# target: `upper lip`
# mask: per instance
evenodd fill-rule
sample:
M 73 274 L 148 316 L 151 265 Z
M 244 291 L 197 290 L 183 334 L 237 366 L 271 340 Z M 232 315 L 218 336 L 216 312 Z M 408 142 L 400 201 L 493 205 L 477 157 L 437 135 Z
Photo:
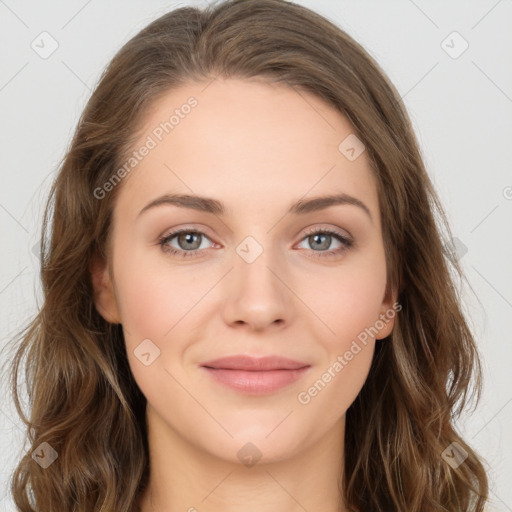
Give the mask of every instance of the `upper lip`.
M 203 363 L 199 366 L 221 369 L 228 369 L 252 371 L 288 370 L 293 370 L 302 368 L 310 365 L 306 363 L 279 356 L 274 356 L 256 357 L 244 355 L 234 355 L 213 360 Z

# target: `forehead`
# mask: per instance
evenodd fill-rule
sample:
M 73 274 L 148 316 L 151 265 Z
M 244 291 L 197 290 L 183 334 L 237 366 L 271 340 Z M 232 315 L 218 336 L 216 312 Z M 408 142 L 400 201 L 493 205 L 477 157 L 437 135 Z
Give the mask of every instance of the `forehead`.
M 216 79 L 210 82 L 186 84 L 171 90 L 154 102 L 143 119 L 141 132 L 131 150 L 139 154 L 122 185 L 120 204 L 141 209 L 147 201 L 162 193 L 175 192 L 217 197 L 234 209 L 257 209 L 269 204 L 287 204 L 302 197 L 332 193 L 347 193 L 365 201 L 377 217 L 378 201 L 373 174 L 364 151 L 356 159 L 350 158 L 355 152 L 346 154 L 347 144 L 358 152 L 365 146 L 358 146 L 353 127 L 347 118 L 320 98 L 308 92 L 282 84 L 273 84 L 260 79 Z

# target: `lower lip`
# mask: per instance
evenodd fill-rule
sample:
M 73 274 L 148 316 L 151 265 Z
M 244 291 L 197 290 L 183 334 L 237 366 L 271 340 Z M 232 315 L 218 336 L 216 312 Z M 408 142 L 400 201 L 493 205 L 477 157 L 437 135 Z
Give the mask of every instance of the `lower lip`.
M 311 367 L 307 366 L 302 368 L 293 370 L 246 371 L 231 369 L 217 369 L 206 367 L 200 367 L 208 372 L 209 375 L 218 382 L 237 391 L 251 395 L 256 395 L 269 394 L 277 391 L 287 386 L 303 377 L 306 371 Z

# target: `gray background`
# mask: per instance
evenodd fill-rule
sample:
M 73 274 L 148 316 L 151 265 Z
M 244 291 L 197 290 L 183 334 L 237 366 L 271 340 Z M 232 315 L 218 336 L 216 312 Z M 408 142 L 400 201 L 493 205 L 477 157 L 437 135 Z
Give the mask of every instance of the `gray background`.
M 485 386 L 481 403 L 472 415 L 466 415 L 456 426 L 472 446 L 486 458 L 490 469 L 492 502 L 489 511 L 512 511 L 512 403 L 512 344 L 509 322 L 512 317 L 512 29 L 512 0 L 449 1 L 404 0 L 388 1 L 300 1 L 296 2 L 311 8 L 340 25 L 375 57 L 397 87 L 412 118 L 428 170 L 449 214 L 459 258 L 474 293 L 467 287 L 462 290 L 466 311 L 478 341 L 485 369 Z M 42 207 L 59 162 L 63 156 L 80 113 L 104 66 L 119 48 L 150 21 L 178 5 L 206 5 L 206 1 L 176 2 L 151 0 L 141 1 L 28 1 L 0 0 L 1 45 L 0 88 L 1 121 L 0 126 L 0 232 L 2 248 L 0 255 L 0 332 L 2 345 L 40 305 L 39 260 L 33 248 L 40 237 Z M 7 492 L 8 476 L 24 447 L 21 427 L 3 380 L 0 401 L 0 511 L 15 510 Z M 59 44 L 53 54 L 40 56 L 54 44 Z M 51 36 L 39 36 L 45 30 Z

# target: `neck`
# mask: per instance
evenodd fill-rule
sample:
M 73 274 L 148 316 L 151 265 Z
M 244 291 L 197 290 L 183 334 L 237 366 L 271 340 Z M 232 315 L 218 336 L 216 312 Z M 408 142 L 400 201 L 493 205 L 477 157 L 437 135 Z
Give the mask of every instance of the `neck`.
M 172 429 L 148 405 L 148 438 L 150 453 L 150 473 L 149 484 L 141 498 L 141 512 L 172 512 L 176 511 L 199 512 L 233 512 L 243 508 L 245 512 L 300 512 L 316 510 L 327 512 L 347 512 L 342 503 L 339 484 L 343 475 L 343 453 L 345 416 L 322 438 L 304 450 L 298 447 L 290 458 L 251 465 L 247 458 L 247 466 L 236 457 L 223 459 L 208 453 L 189 442 Z

